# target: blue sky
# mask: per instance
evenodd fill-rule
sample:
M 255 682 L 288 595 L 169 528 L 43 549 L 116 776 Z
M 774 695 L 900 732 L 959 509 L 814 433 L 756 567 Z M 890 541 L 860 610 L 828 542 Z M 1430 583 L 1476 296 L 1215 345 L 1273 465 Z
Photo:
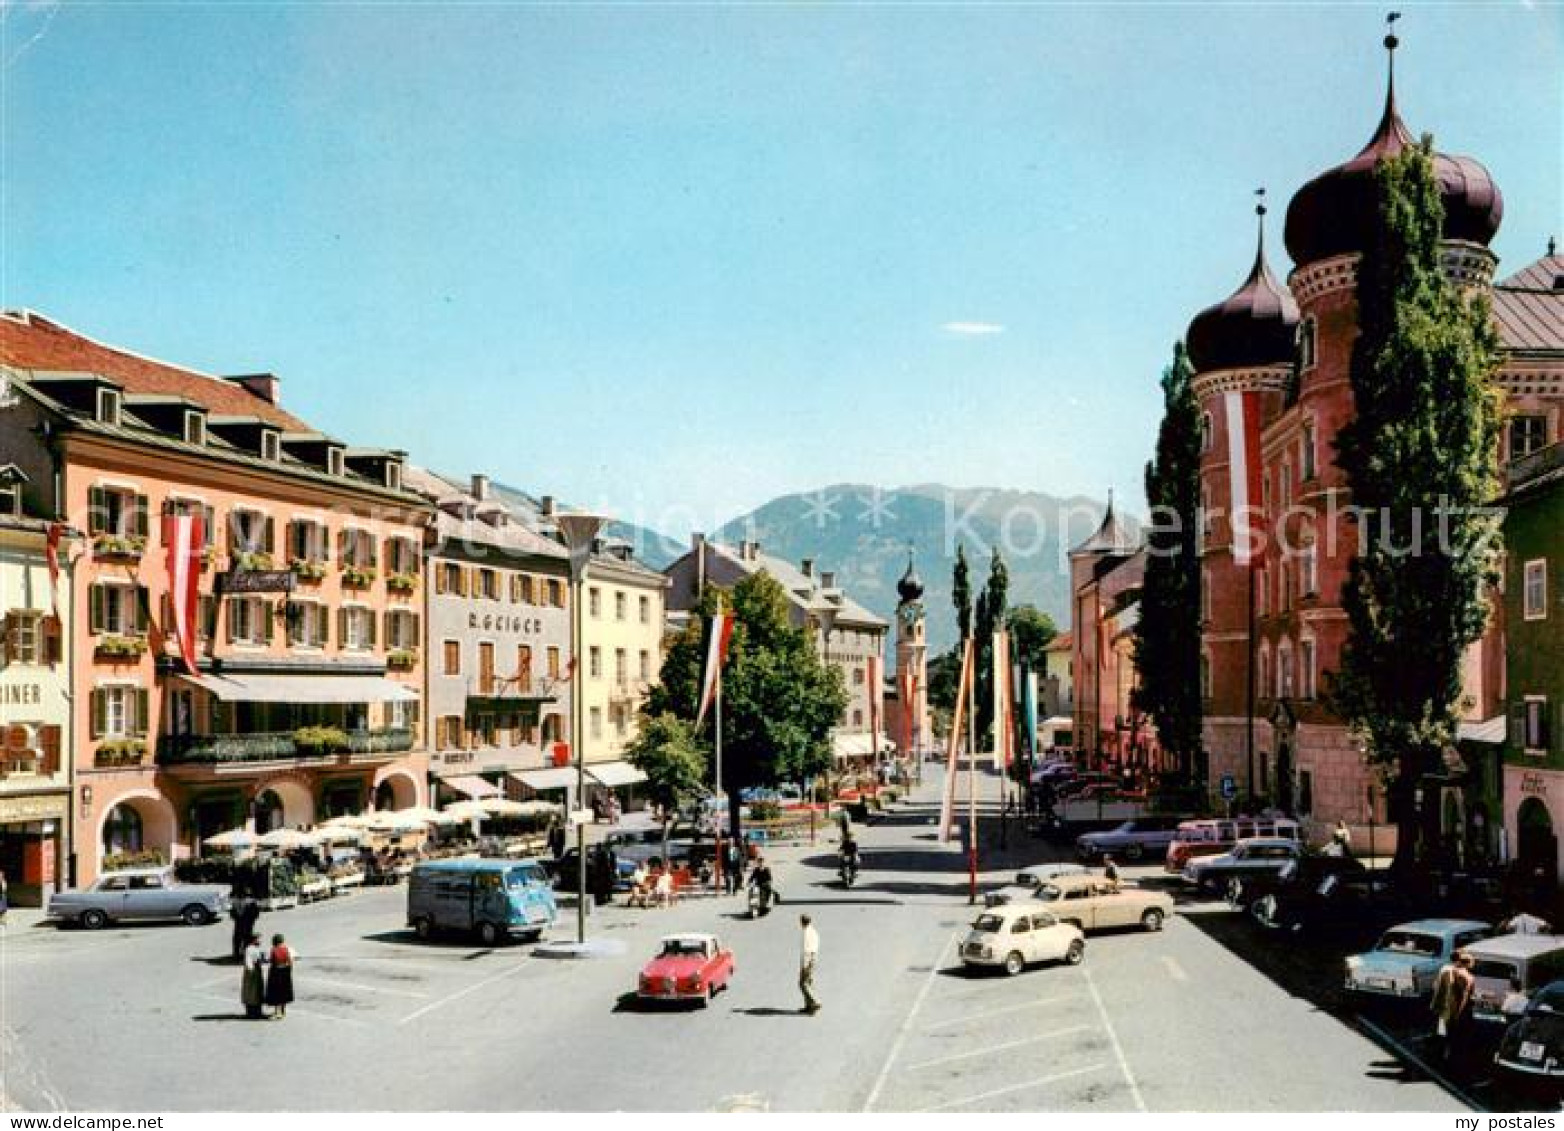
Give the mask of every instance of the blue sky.
M 352 443 L 402 447 L 439 470 L 478 471 L 685 534 L 783 493 L 841 481 L 998 486 L 1135 498 L 1160 411 L 1156 378 L 1192 314 L 1235 288 L 1253 256 L 1252 188 L 1271 187 L 1273 267 L 1286 271 L 1279 219 L 1298 185 L 1356 152 L 1372 131 L 1383 97 L 1382 7 L 1355 5 L 796 5 L 58 4 L 5 0 L 0 301 L 37 310 L 102 340 L 215 372 L 276 371 L 289 408 Z M 1409 127 L 1485 162 L 1507 196 L 1500 271 L 1519 269 L 1564 230 L 1564 9 L 1541 4 L 1403 5 L 1397 91 Z

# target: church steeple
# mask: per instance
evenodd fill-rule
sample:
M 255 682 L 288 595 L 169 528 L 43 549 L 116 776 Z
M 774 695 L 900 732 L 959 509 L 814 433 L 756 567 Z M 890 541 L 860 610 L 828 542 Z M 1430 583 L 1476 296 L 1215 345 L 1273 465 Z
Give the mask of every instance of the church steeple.
M 899 581 L 897 587 L 902 604 L 909 604 L 921 599 L 925 591 L 924 585 L 915 568 L 913 547 L 909 543 L 907 569 Z

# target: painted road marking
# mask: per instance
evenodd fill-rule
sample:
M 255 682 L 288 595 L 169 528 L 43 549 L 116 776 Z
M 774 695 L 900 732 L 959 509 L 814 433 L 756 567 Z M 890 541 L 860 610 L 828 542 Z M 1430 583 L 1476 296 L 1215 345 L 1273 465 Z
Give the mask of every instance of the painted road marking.
M 1163 955 L 1161 960 L 1171 978 L 1179 982 L 1188 982 L 1190 978 L 1173 956 Z
M 308 980 L 313 984 L 336 986 L 352 990 L 410 998 L 420 1000 L 428 1000 L 431 994 L 380 986 L 369 986 L 314 974 L 308 974 Z
M 936 958 L 932 964 L 912 1008 L 904 1019 L 885 1061 L 863 1106 L 863 1112 L 870 1112 L 878 1100 L 895 1061 L 899 1055 L 911 1030 L 912 1023 L 921 1009 L 945 960 L 946 955 L 952 943 L 960 936 L 960 932 L 954 932 L 942 941 Z
M 1138 1112 L 1144 1113 L 1148 1111 L 1138 1085 L 1131 1071 L 1114 1026 L 1105 1008 L 1089 967 L 1083 967 L 1087 983 L 1113 1048 L 1120 1067 L 1128 1084 Z
M 1019 1084 L 1013 1085 L 922 1109 L 923 1112 L 933 1112 L 967 1105 L 991 1099 L 999 1096 L 1043 1086 L 1063 1080 L 1102 1070 L 1109 1066 L 1103 1063 L 1055 1074 Z
M 905 1071 L 913 1072 L 954 1061 L 987 1055 L 1080 1032 L 1088 1031 L 1094 1027 L 1087 1025 L 1079 1025 L 1036 1036 L 971 1051 L 949 1055 L 910 1066 Z
M 949 1026 L 964 1024 L 1014 1012 L 1033 1009 L 1048 1005 L 1075 1000 L 1077 995 L 1063 995 L 1039 999 L 1031 1002 L 999 1008 L 981 1013 L 972 1014 L 933 1023 L 925 1027 L 924 1033 Z
M 514 974 L 518 970 L 525 968 L 532 960 L 524 958 L 511 967 L 497 974 L 437 1000 L 400 1019 L 396 1024 L 405 1025 L 431 1012 Z

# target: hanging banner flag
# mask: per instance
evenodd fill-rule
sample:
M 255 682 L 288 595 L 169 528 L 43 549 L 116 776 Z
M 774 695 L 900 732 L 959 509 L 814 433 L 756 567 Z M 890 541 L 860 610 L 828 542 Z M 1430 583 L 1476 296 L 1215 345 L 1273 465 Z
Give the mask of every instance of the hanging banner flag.
M 1224 396 L 1228 443 L 1232 553 L 1234 563 L 1241 567 L 1250 567 L 1255 564 L 1256 541 L 1260 533 L 1260 505 L 1262 489 L 1260 394 L 1253 392 L 1228 392 Z
M 49 525 L 46 540 L 46 558 L 50 583 L 52 612 L 57 621 L 59 616 L 58 601 L 58 592 L 60 572 L 59 548 L 65 529 L 64 523 L 55 522 Z
M 1038 747 L 1038 678 L 1037 673 L 1027 670 L 1024 677 L 1025 712 L 1028 740 L 1028 749 L 1035 762 L 1041 757 Z
M 946 779 L 942 797 L 939 828 L 939 839 L 947 843 L 952 837 L 958 753 L 962 737 L 966 706 L 973 675 L 973 658 L 972 641 L 969 637 L 965 642 L 955 707 L 950 731 Z
M 162 538 L 167 549 L 169 606 L 172 614 L 172 632 L 187 670 L 192 675 L 196 674 L 196 634 L 198 611 L 200 562 L 204 540 L 203 517 L 199 514 L 171 515 L 163 516 Z
M 881 657 L 871 655 L 867 660 L 868 705 L 871 736 L 871 747 L 874 757 L 878 760 L 880 753 L 881 712 L 883 704 L 883 679 L 881 673 Z
M 726 660 L 734 625 L 734 614 L 717 613 L 710 618 L 707 626 L 700 696 L 695 726 L 699 726 L 717 691 L 722 666 Z

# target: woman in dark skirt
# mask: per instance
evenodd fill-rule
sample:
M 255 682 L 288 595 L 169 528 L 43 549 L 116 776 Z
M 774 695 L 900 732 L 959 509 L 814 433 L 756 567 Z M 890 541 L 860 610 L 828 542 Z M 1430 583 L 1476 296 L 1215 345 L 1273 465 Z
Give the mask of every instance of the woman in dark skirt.
M 265 995 L 265 1003 L 274 1008 L 273 1018 L 278 1019 L 284 1018 L 287 1005 L 294 1000 L 293 977 L 294 952 L 286 945 L 283 934 L 275 934 L 272 939 L 272 948 L 269 956 Z

